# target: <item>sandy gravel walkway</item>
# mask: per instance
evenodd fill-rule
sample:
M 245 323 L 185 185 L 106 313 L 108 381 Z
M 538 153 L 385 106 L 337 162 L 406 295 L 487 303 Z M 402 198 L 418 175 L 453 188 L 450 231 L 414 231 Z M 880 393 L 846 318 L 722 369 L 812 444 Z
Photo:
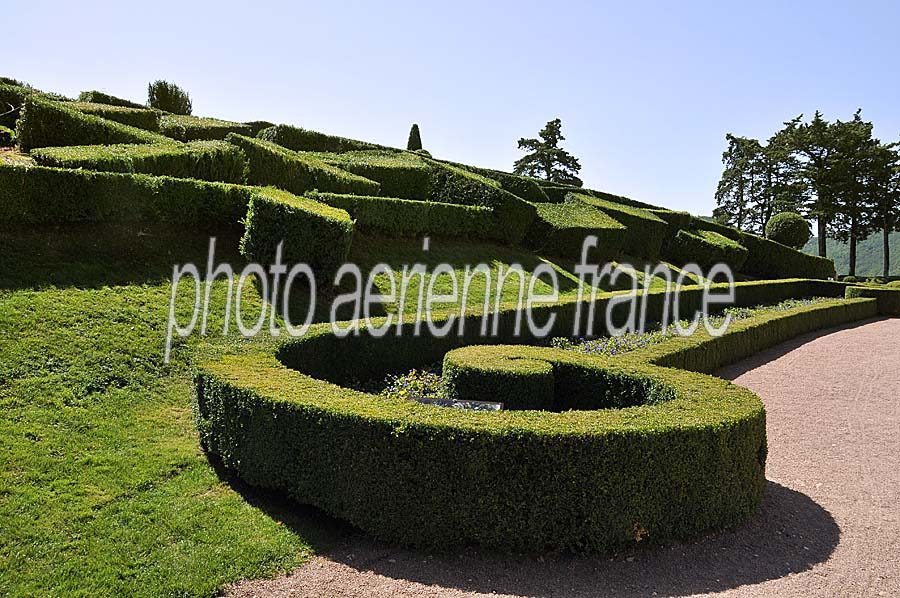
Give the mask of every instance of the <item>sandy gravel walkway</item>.
M 453 556 L 431 555 L 398 549 L 355 536 L 290 574 L 274 580 L 245 582 L 228 589 L 227 596 L 451 596 L 680 596 L 698 594 L 741 596 L 893 596 L 900 592 L 900 319 L 881 320 L 805 336 L 724 370 L 718 374 L 759 393 L 768 408 L 769 483 L 761 510 L 746 526 L 683 545 L 640 549 L 611 557 L 580 558 L 569 555 L 507 556 L 475 551 Z

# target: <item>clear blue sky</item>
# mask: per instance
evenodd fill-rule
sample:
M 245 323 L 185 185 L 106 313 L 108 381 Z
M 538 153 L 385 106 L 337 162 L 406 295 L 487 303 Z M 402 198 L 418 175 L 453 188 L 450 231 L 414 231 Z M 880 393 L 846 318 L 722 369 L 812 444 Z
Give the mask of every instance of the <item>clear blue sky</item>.
M 508 170 L 519 155 L 516 139 L 534 135 L 549 118 L 561 117 L 566 147 L 582 160 L 585 185 L 696 213 L 710 214 L 726 132 L 766 138 L 787 118 L 820 109 L 830 118 L 849 118 L 858 106 L 883 140 L 900 138 L 900 89 L 895 62 L 900 53 L 900 2 L 556 2 L 423 2 L 411 2 L 215 2 L 199 8 L 187 2 L 110 3 L 21 1 L 3 7 L 4 75 L 26 80 L 39 88 L 73 94 L 91 87 L 143 102 L 149 80 L 162 77 L 184 86 L 192 96 L 195 114 L 242 120 L 263 119 L 394 145 L 404 145 L 411 122 L 419 122 L 425 147 L 438 157 Z

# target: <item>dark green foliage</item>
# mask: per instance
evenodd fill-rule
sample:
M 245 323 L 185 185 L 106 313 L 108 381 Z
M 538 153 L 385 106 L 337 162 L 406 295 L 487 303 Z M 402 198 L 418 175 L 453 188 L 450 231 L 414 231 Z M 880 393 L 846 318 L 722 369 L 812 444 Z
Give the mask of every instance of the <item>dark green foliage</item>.
M 379 183 L 381 195 L 388 197 L 425 200 L 429 198 L 432 188 L 432 169 L 422 156 L 409 152 L 390 152 L 382 150 L 370 150 L 339 153 L 317 153 L 312 156 L 339 168 Z
M 230 134 L 227 139 L 243 150 L 248 163 L 247 182 L 252 185 L 271 185 L 299 195 L 314 190 L 326 192 L 347 193 L 362 195 L 377 195 L 380 188 L 378 183 L 337 168 L 321 161 L 313 155 L 295 152 L 273 143 L 236 134 Z
M 137 174 L 107 173 L 36 166 L 29 167 L 0 164 L 0 224 L 59 224 L 73 222 L 166 222 L 203 227 L 238 226 L 244 216 L 253 189 L 245 186 Z
M 747 249 L 738 243 L 726 237 L 715 232 L 702 230 L 696 231 L 680 230 L 668 245 L 665 258 L 678 266 L 696 262 L 702 269 L 707 270 L 717 263 L 726 263 L 733 272 L 738 272 L 746 261 L 748 253 Z
M 169 141 L 164 136 L 81 112 L 64 103 L 52 102 L 33 97 L 26 99 L 17 127 L 18 142 L 24 152 L 34 148 L 80 145 L 103 145 L 125 143 L 164 143 Z
M 578 193 L 590 195 L 579 188 L 566 185 L 542 185 L 541 187 L 549 202 L 560 203 L 564 202 L 570 193 Z
M 67 105 L 84 113 L 93 115 L 131 126 L 155 132 L 159 131 L 160 115 L 159 111 L 142 108 L 136 108 L 117 106 L 99 103 L 80 102 L 72 102 Z
M 845 305 L 830 303 L 737 323 L 719 340 L 700 332 L 683 344 L 680 339 L 658 345 L 650 363 L 646 358 L 606 359 L 535 347 L 473 347 L 449 355 L 451 380 L 462 381 L 458 365 L 491 371 L 481 378 L 493 392 L 478 394 L 481 399 L 501 398 L 522 407 L 546 406 L 559 398 L 589 408 L 608 400 L 645 404 L 639 407 L 546 413 L 510 410 L 488 415 L 377 397 L 331 385 L 315 370 L 335 367 L 384 373 L 447 351 L 457 339 L 361 336 L 336 339 L 326 327 L 280 346 L 277 357 L 300 372 L 293 372 L 262 351 L 198 359 L 195 381 L 201 443 L 251 484 L 283 489 L 301 502 L 314 505 L 386 540 L 427 547 L 478 544 L 521 550 L 567 549 L 597 552 L 645 540 L 659 543 L 737 524 L 756 510 L 765 484 L 765 418 L 762 403 L 751 392 L 722 380 L 654 365 L 669 360 L 689 361 L 702 352 L 717 367 L 820 325 L 863 318 L 875 312 L 872 301 Z M 613 387 L 627 392 L 603 394 Z
M 11 129 L 15 129 L 17 121 L 19 117 L 19 111 L 14 109 L 21 107 L 24 103 L 25 99 L 29 94 L 29 90 L 23 88 L 18 86 L 5 84 L 0 83 L 0 114 L 4 114 L 0 118 L 0 126 L 5 126 Z
M 884 251 L 882 234 L 880 233 L 858 243 L 857 250 L 857 260 L 856 275 L 861 276 L 874 276 L 883 274 Z M 849 273 L 849 244 L 832 239 L 827 239 L 827 255 L 834 261 L 837 271 L 843 273 Z M 889 235 L 888 251 L 890 256 L 900 256 L 900 233 L 894 232 Z M 818 240 L 813 236 L 802 250 L 805 253 L 817 255 L 818 249 Z M 900 260 L 892 259 L 888 275 L 900 276 Z
M 864 298 L 873 298 L 877 300 L 877 310 L 880 315 L 896 317 L 900 316 L 900 288 L 880 288 L 856 286 L 847 286 L 845 295 L 847 299 Z M 846 279 L 851 277 L 846 277 L 843 282 L 851 282 Z
M 0 147 L 10 147 L 14 145 L 15 141 L 15 131 L 4 126 L 0 125 Z
M 409 134 L 407 146 L 407 150 L 411 151 L 415 151 L 423 149 L 419 128 L 418 124 L 414 123 L 411 128 Z
M 662 209 L 648 209 L 647 211 L 665 221 L 668 226 L 666 241 L 663 246 L 664 253 L 668 243 L 674 240 L 679 231 L 689 229 L 692 221 L 693 217 L 690 213 L 682 211 L 674 211 Z
M 446 237 L 487 238 L 494 224 L 493 212 L 489 208 L 384 197 L 363 196 L 310 192 L 307 197 L 347 211 L 354 220 L 356 229 L 363 233 L 388 236 L 392 238 L 431 235 Z
M 250 260 L 266 266 L 275 263 L 277 245 L 283 242 L 282 262 L 287 264 L 306 263 L 319 275 L 323 277 L 321 284 L 329 284 L 338 268 L 345 262 L 350 249 L 354 225 L 346 211 L 273 188 L 255 190 L 249 205 L 245 222 L 246 230 L 241 242 L 241 253 Z
M 242 183 L 246 164 L 241 150 L 232 144 L 222 141 L 198 141 L 185 144 L 171 143 L 161 144 L 73 146 L 35 149 L 30 153 L 39 165 L 69 168 L 82 168 L 99 171 L 139 173 L 235 183 Z
M 250 127 L 250 131 L 249 136 L 254 137 L 258 135 L 260 131 L 275 126 L 274 124 L 267 121 L 250 121 L 250 122 L 243 123 Z
M 427 157 L 431 158 L 432 154 L 428 151 L 424 149 L 419 149 L 414 151 L 414 153 Z
M 321 133 L 287 125 L 277 125 L 258 132 L 258 137 L 296 151 L 333 152 L 338 153 L 350 151 L 375 150 L 401 151 L 397 149 L 366 142 Z
M 615 203 L 638 208 L 642 208 L 650 210 L 659 210 L 664 208 L 636 200 L 623 196 L 595 190 L 583 190 L 583 192 L 601 199 Z
M 771 240 L 748 234 L 741 234 L 739 243 L 748 249 L 748 257 L 740 272 L 763 279 L 772 279 L 798 277 L 813 278 L 831 278 L 835 276 L 834 262 L 830 259 L 806 254 Z
M 190 115 L 192 111 L 192 104 L 189 94 L 173 83 L 161 80 L 157 80 L 148 85 L 148 106 L 177 115 Z
M 609 260 L 621 253 L 626 238 L 626 228 L 612 218 L 597 209 L 580 202 L 574 201 L 561 204 L 544 203 L 535 205 L 537 214 L 528 230 L 522 244 L 545 255 L 576 259 L 580 259 L 585 238 L 589 235 L 595 235 L 599 238 L 597 248 L 590 251 L 588 255 L 591 260 Z
M 800 215 L 793 212 L 783 212 L 774 215 L 767 223 L 765 229 L 765 235 L 769 239 L 795 249 L 799 249 L 803 248 L 810 238 L 812 233 L 809 223 Z
M 243 135 L 249 135 L 252 129 L 250 125 L 211 118 L 206 118 L 168 114 L 161 117 L 160 124 L 160 132 L 165 136 L 182 141 L 207 140 L 223 140 L 231 133 L 235 133 Z
M 571 197 L 599 209 L 623 225 L 627 228 L 624 249 L 625 253 L 639 257 L 654 258 L 658 256 L 669 231 L 669 227 L 667 223 L 647 210 L 615 203 L 584 194 L 572 194 Z
M 530 153 L 515 162 L 514 169 L 515 174 L 542 178 L 553 183 L 572 185 L 581 187 L 582 183 L 578 176 L 581 166 L 578 160 L 567 151 L 558 146 L 565 138 L 561 133 L 561 120 L 557 118 L 547 122 L 545 126 L 539 133 L 540 139 L 534 138 L 520 138 L 517 147 Z
M 540 203 L 550 201 L 547 195 L 539 184 L 532 178 L 522 176 L 489 169 L 467 166 L 456 164 L 457 166 L 465 168 L 483 176 L 498 181 L 503 189 L 527 201 L 534 203 Z
M 84 91 L 79 94 L 78 101 L 83 102 L 104 104 L 107 105 L 141 109 L 146 109 L 146 105 L 113 96 L 99 91 L 94 90 L 92 91 Z
M 428 164 L 432 167 L 431 192 L 428 199 L 439 202 L 488 207 L 494 210 L 495 223 L 491 233 L 492 238 L 514 244 L 521 241 L 536 214 L 535 206 L 502 189 L 497 182 L 453 166 L 429 159 Z

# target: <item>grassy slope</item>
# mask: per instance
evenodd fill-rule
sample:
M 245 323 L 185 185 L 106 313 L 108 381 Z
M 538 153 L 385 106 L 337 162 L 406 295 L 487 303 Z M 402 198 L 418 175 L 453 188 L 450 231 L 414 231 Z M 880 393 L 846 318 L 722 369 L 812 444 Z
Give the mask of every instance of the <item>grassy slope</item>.
M 883 241 L 881 233 L 877 233 L 868 239 L 859 243 L 857 249 L 857 276 L 881 276 L 883 272 L 883 256 L 882 245 Z M 838 274 L 847 274 L 849 270 L 849 245 L 827 238 L 827 250 L 828 256 L 834 258 Z M 890 275 L 900 275 L 900 233 L 892 233 L 890 237 L 891 264 Z M 813 255 L 818 255 L 817 238 L 813 237 L 802 250 Z

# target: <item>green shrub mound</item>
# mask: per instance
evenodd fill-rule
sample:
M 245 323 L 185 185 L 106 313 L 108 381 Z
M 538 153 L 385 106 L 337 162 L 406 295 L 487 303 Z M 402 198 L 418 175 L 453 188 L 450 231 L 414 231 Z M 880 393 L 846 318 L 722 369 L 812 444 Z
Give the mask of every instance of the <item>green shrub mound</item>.
M 735 241 L 715 232 L 702 230 L 698 231 L 680 230 L 669 244 L 665 254 L 668 261 L 681 265 L 693 262 L 698 264 L 703 270 L 707 270 L 716 264 L 721 263 L 727 264 L 735 273 L 740 270 L 747 258 L 748 253 L 747 249 Z
M 783 212 L 774 215 L 768 222 L 765 227 L 765 236 L 769 239 L 795 249 L 802 249 L 809 240 L 812 234 L 809 223 L 799 214 L 791 212 Z
M 447 375 L 458 392 L 484 400 L 520 401 L 519 408 L 492 413 L 440 408 L 358 392 L 335 385 L 332 377 L 365 372 L 377 375 L 416 367 L 467 341 L 463 339 L 387 335 L 376 340 L 366 333 L 338 339 L 323 325 L 301 338 L 281 341 L 273 347 L 222 345 L 197 358 L 195 380 L 198 422 L 202 444 L 250 484 L 283 490 L 302 503 L 314 505 L 385 540 L 431 548 L 479 544 L 518 550 L 570 549 L 580 551 L 603 551 L 643 540 L 660 543 L 734 525 L 747 518 L 759 504 L 765 482 L 765 412 L 759 399 L 747 390 L 720 379 L 661 366 L 670 346 L 673 360 L 737 333 L 742 341 L 722 344 L 708 355 L 719 365 L 747 356 L 743 349 L 780 342 L 785 334 L 815 329 L 822 321 L 853 320 L 875 313 L 873 299 L 826 303 L 740 322 L 718 340 L 699 332 L 687 348 L 678 339 L 655 346 L 654 362 L 639 358 L 611 359 L 537 347 L 475 347 L 446 354 Z M 526 343 L 528 339 L 514 336 L 512 320 L 503 319 L 500 337 Z M 560 412 L 531 410 L 541 406 L 555 406 Z
M 4 126 L 0 125 L 0 147 L 10 147 L 14 145 L 15 141 L 15 131 Z
M 590 235 L 596 235 L 598 239 L 597 248 L 590 251 L 589 258 L 593 260 L 610 260 L 621 253 L 626 238 L 626 228 L 616 221 L 599 210 L 580 202 L 568 202 L 560 204 L 550 203 L 535 204 L 537 214 L 528 230 L 522 244 L 534 250 L 550 256 L 580 259 L 585 238 Z
M 355 221 L 355 228 L 362 233 L 387 236 L 392 238 L 430 235 L 479 239 L 488 237 L 494 224 L 494 217 L 491 209 L 478 206 L 470 206 L 384 197 L 347 195 L 313 192 L 305 194 L 309 198 L 347 211 Z
M 626 237 L 624 245 L 624 252 L 635 257 L 654 258 L 659 255 L 669 231 L 669 225 L 662 219 L 645 209 L 618 204 L 581 193 L 571 194 L 573 199 L 599 209 L 626 227 Z
M 111 106 L 117 106 L 129 108 L 146 109 L 147 105 L 120 98 L 99 91 L 94 90 L 81 92 L 78 97 L 78 101 L 99 104 L 103 104 Z
M 306 263 L 317 273 L 327 278 L 325 284 L 330 284 L 336 271 L 346 260 L 352 242 L 353 224 L 347 212 L 306 198 L 298 197 L 276 188 L 266 188 L 255 192 L 249 204 L 245 224 L 245 233 L 241 241 L 241 253 L 250 260 L 266 266 L 275 263 L 277 244 L 283 243 L 282 264 Z
M 0 224 L 59 224 L 75 222 L 161 222 L 204 227 L 239 226 L 247 211 L 247 205 L 255 189 L 245 186 L 139 174 L 96 172 L 86 170 L 0 164 Z
M 134 127 L 154 132 L 159 131 L 160 115 L 158 111 L 141 108 L 122 107 L 99 103 L 94 103 L 78 101 L 69 103 L 68 106 L 76 109 L 83 113 L 93 115 Z
M 244 152 L 248 166 L 246 174 L 247 182 L 252 185 L 271 185 L 298 194 L 316 190 L 326 192 L 345 193 L 361 195 L 378 195 L 381 187 L 378 183 L 327 164 L 312 155 L 292 151 L 281 146 L 261 139 L 252 138 L 232 133 L 226 139 Z
M 423 200 L 428 199 L 432 188 L 432 169 L 423 158 L 413 152 L 390 152 L 382 150 L 371 150 L 367 151 L 352 151 L 341 153 L 319 153 L 309 154 L 327 163 L 365 178 L 379 183 L 381 196 Z
M 82 168 L 99 171 L 141 173 L 222 182 L 243 183 L 245 164 L 243 154 L 238 147 L 223 141 L 197 141 L 184 144 L 176 143 L 134 145 L 75 146 L 33 149 L 31 155 L 39 165 L 67 168 Z
M 900 316 L 900 288 L 879 288 L 855 286 L 848 286 L 846 289 L 846 298 L 850 299 L 861 298 L 873 298 L 877 300 L 877 308 L 879 314 L 887 316 Z
M 82 145 L 93 145 L 161 143 L 171 142 L 167 138 L 155 133 L 126 125 L 97 116 L 83 113 L 65 103 L 52 102 L 34 97 L 30 97 L 25 100 L 17 126 L 17 136 L 20 147 L 24 152 L 34 148 Z
M 186 115 L 170 114 L 164 114 L 160 120 L 159 131 L 166 136 L 183 142 L 199 140 L 223 140 L 231 133 L 235 133 L 248 136 L 252 130 L 251 125 L 210 118 L 204 118 Z
M 399 149 L 347 138 L 325 134 L 287 125 L 276 125 L 276 126 L 261 130 L 257 136 L 262 139 L 272 142 L 295 151 L 305 151 L 341 153 L 351 151 L 378 150 L 385 150 L 399 152 Z

